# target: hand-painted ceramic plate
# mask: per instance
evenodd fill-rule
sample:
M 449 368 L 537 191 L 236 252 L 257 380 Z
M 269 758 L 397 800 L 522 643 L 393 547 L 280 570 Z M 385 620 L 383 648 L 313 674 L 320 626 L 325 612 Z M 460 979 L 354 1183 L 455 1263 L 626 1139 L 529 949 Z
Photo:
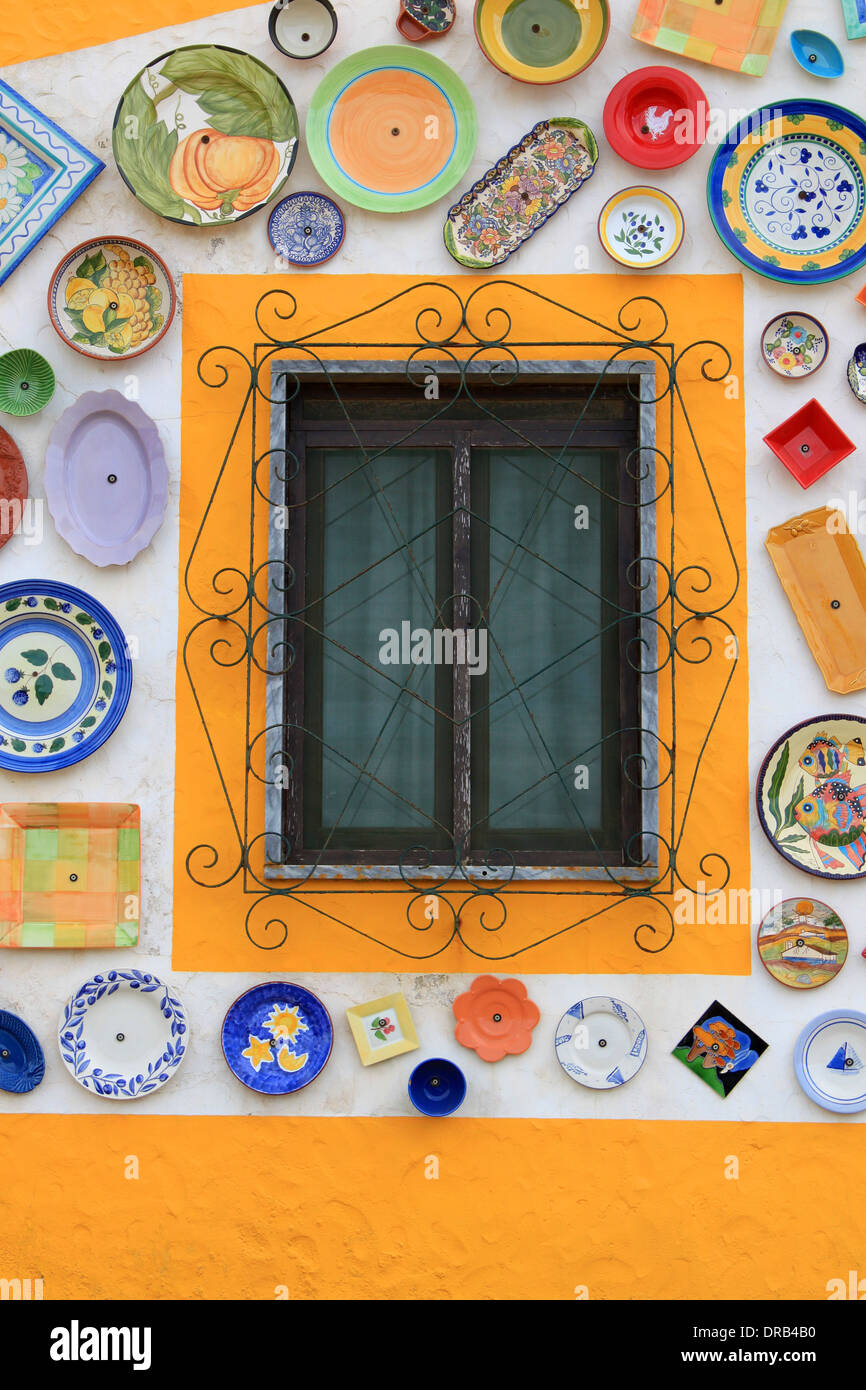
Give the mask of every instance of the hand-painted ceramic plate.
M 19 1016 L 0 1009 L 0 1090 L 13 1093 L 25 1093 L 33 1090 L 43 1079 L 45 1067 L 43 1051 L 34 1033 Z
M 820 321 L 805 313 L 798 311 L 792 311 L 775 316 L 765 327 L 761 336 L 761 349 L 764 362 L 778 375 L 791 379 L 800 379 L 814 373 L 825 361 L 828 350 L 828 340 L 826 331 Z
M 714 156 L 708 179 L 708 205 L 713 222 L 722 241 L 738 260 L 761 275 L 789 283 L 823 283 L 849 274 L 866 264 L 866 120 L 836 105 L 809 99 L 795 99 L 759 109 L 733 128 Z
M 12 771 L 35 772 L 52 771 L 81 761 L 102 745 L 116 729 L 126 709 L 132 686 L 132 664 L 124 635 L 113 616 L 91 596 L 69 585 L 34 579 L 0 585 L 0 768 Z
M 796 60 L 803 69 L 815 76 L 826 78 L 838 78 L 844 74 L 844 62 L 840 51 L 836 45 L 827 35 L 811 30 L 795 30 L 790 37 L 791 49 Z
M 114 389 L 101 392 L 87 392 L 65 411 L 52 432 L 46 455 L 45 480 L 46 500 L 57 530 L 71 548 L 98 566 L 125 564 L 149 544 L 163 519 L 168 493 L 168 470 L 156 425 L 138 404 Z
M 488 975 L 475 978 L 469 990 L 454 999 L 453 1010 L 457 1023 L 455 1031 L 456 1039 L 465 1047 L 475 1051 L 482 1060 L 495 1063 L 506 1056 L 524 1053 L 532 1043 L 532 1032 L 540 1019 L 539 1009 L 528 997 L 526 987 L 516 979 L 501 979 Z
M 866 736 L 866 718 L 848 714 L 830 714 L 795 725 L 778 739 L 765 758 L 757 779 L 756 797 L 759 820 L 770 842 L 786 860 L 813 875 L 833 879 L 854 879 L 866 877 L 866 754 L 863 741 Z
M 792 897 L 774 905 L 757 928 L 757 946 L 760 959 L 771 975 L 781 983 L 799 990 L 819 987 L 835 977 L 844 965 L 848 951 L 848 937 L 844 924 L 834 910 L 821 901 Z
M 24 417 L 39 413 L 52 398 L 56 384 L 53 370 L 47 360 L 32 349 L 20 348 L 9 351 L 0 357 L 0 411 L 18 417 Z
M 685 161 L 695 153 L 705 139 L 708 117 L 708 105 L 704 92 L 693 78 L 677 69 L 663 66 L 650 66 L 627 74 L 613 87 L 605 103 L 603 118 L 605 134 L 610 145 L 621 158 L 638 167 L 659 169 L 672 167 Z
M 270 215 L 268 225 L 268 236 L 274 251 L 292 265 L 300 267 L 312 267 L 326 263 L 335 255 L 342 245 L 345 233 L 344 218 L 338 206 L 329 198 L 317 192 L 304 192 L 290 195 L 275 206 Z
M 612 196 L 602 208 L 598 223 L 598 232 L 602 247 L 617 263 L 634 268 L 655 269 L 670 260 L 681 246 L 684 234 L 683 214 L 675 200 L 662 190 L 644 186 L 623 189 Z
M 595 138 L 587 126 L 574 118 L 552 118 L 539 123 L 449 209 L 444 229 L 445 247 L 457 262 L 469 268 L 487 269 L 501 263 L 531 237 L 570 198 L 593 173 L 598 154 Z
M 551 84 L 572 78 L 589 66 L 602 50 L 608 35 L 610 16 L 606 0 L 476 0 L 474 15 L 475 34 L 480 47 L 490 62 L 507 75 L 530 84 Z
M 48 311 L 53 326 L 65 343 L 84 355 L 102 360 L 131 359 L 149 350 L 165 336 L 175 314 L 176 296 L 170 273 L 158 254 L 142 243 L 128 238 L 100 239 L 79 244 L 64 257 L 53 274 L 48 293 Z
M 563 1016 L 558 1025 L 555 1043 L 557 1058 L 564 1070 L 580 1084 L 595 1089 L 613 1089 L 631 1079 L 640 1069 L 646 1057 L 647 1039 L 645 1026 L 635 1010 L 621 1001 L 605 996 L 596 996 L 577 1001 Z
M 27 469 L 20 451 L 11 436 L 0 427 L 0 498 L 6 503 L 0 514 L 0 549 L 6 544 L 22 521 L 29 488 Z
M 337 34 L 338 22 L 336 13 L 329 0 L 279 0 L 270 13 L 268 27 L 271 40 L 282 53 L 293 59 L 311 59 L 319 56 L 329 48 Z
M 59 1024 L 58 1043 L 62 1060 L 78 1084 L 97 1095 L 116 1100 L 138 1099 L 162 1087 L 175 1075 L 188 1050 L 189 1034 L 184 1007 L 165 983 L 153 975 L 136 970 L 111 970 L 92 976 L 71 996 L 65 1007 Z
M 451 29 L 456 19 L 456 6 L 454 0 L 401 0 L 396 26 L 401 35 L 412 42 L 422 42 L 441 37 Z
M 866 403 L 866 343 L 861 343 L 854 350 L 847 366 L 847 378 L 850 388 L 860 402 Z
M 112 140 L 117 168 L 133 194 L 150 210 L 173 221 L 198 225 L 220 225 L 241 220 L 265 205 L 281 190 L 291 172 L 298 146 L 298 120 L 292 99 L 280 79 L 259 58 L 221 45 L 193 45 L 164 54 L 142 69 L 125 90 L 115 113 Z
M 447 65 L 430 53 L 398 45 L 367 49 L 350 56 L 332 68 L 314 92 L 307 119 L 306 136 L 312 162 L 329 187 L 348 202 L 373 211 L 400 213 L 429 205 L 450 191 L 466 172 L 474 153 L 477 135 L 477 113 L 467 87 Z
M 237 1078 L 252 1090 L 269 1095 L 283 1095 L 299 1091 L 315 1079 L 329 1059 L 333 1040 L 333 1028 L 327 1009 L 315 995 L 297 984 L 269 980 L 244 992 L 230 1007 L 223 1022 L 221 1040 L 226 1062 Z
M 795 1046 L 794 1061 L 797 1078 L 807 1096 L 825 1109 L 839 1113 L 854 1113 L 866 1109 L 866 1014 L 846 1009 L 824 1013 L 812 1020 L 802 1031 Z

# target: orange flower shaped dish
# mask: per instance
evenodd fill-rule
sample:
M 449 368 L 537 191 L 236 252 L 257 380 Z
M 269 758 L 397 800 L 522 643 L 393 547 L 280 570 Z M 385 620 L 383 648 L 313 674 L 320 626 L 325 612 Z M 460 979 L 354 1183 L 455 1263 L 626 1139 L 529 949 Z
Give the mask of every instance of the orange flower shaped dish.
M 477 1052 L 482 1061 L 495 1062 L 506 1056 L 525 1052 L 532 1042 L 532 1030 L 540 1020 L 539 1008 L 527 997 L 526 987 L 516 979 L 499 980 L 489 974 L 476 978 L 469 991 L 455 998 L 453 1009 L 458 1022 L 455 1032 L 458 1043 Z

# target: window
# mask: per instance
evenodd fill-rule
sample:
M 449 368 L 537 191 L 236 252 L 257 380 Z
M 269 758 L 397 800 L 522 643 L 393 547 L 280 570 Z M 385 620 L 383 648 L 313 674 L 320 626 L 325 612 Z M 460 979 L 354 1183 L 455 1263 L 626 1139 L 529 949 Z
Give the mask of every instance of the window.
M 562 364 L 529 364 L 505 385 L 487 371 L 467 372 L 463 389 L 453 368 L 408 381 L 404 364 L 344 364 L 339 373 L 299 372 L 301 385 L 275 413 L 274 440 L 287 448 L 287 465 L 272 472 L 271 558 L 285 563 L 281 669 L 269 682 L 270 763 L 283 762 L 289 773 L 268 797 L 269 873 L 319 866 L 439 873 L 456 865 L 476 874 L 636 867 L 648 802 L 634 773 L 644 757 L 646 690 L 632 656 L 641 633 L 639 563 L 648 510 L 641 492 L 642 407 L 624 373 L 599 381 L 596 373 L 564 373 Z

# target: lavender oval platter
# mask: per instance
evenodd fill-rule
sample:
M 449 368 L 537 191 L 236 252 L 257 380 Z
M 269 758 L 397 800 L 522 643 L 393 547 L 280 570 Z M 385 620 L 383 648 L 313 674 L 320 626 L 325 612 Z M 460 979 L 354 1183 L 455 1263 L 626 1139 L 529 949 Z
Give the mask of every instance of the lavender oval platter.
M 126 564 L 149 544 L 162 522 L 168 495 L 168 469 L 156 426 L 140 406 L 113 389 L 100 392 L 87 392 L 61 416 L 50 437 L 46 456 L 45 477 L 46 500 L 57 530 L 72 549 L 98 566 Z

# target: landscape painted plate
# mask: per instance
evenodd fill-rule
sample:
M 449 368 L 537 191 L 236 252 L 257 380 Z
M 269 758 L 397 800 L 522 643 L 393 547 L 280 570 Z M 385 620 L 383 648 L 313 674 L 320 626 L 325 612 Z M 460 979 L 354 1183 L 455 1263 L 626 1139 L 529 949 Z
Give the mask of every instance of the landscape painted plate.
M 798 990 L 816 988 L 834 979 L 844 965 L 848 952 L 848 936 L 843 922 L 836 912 L 823 902 L 801 898 L 791 898 L 775 904 L 758 926 L 757 947 L 761 961 L 772 976 L 782 984 Z
M 48 290 L 48 311 L 53 326 L 65 343 L 83 355 L 101 360 L 132 359 L 154 347 L 166 334 L 175 314 L 176 296 L 169 269 L 155 251 L 139 241 L 124 237 L 95 239 L 78 245 L 66 255 L 54 271 Z
M 69 999 L 60 1018 L 58 1044 L 62 1060 L 79 1086 L 107 1099 L 124 1100 L 140 1098 L 164 1086 L 175 1075 L 188 1050 L 189 1032 L 183 1005 L 166 984 L 154 975 L 134 969 L 110 970 L 95 975 L 84 983 Z
M 223 1052 L 229 1068 L 244 1085 L 262 1094 L 279 1095 L 296 1093 L 316 1078 L 329 1059 L 333 1042 L 333 1029 L 329 1013 L 317 996 L 297 984 L 269 980 L 248 990 L 234 1001 L 224 1019 L 221 1036 Z
M 557 1028 L 555 1043 L 557 1059 L 565 1071 L 579 1084 L 594 1089 L 613 1089 L 630 1080 L 642 1067 L 647 1054 L 647 1036 L 643 1021 L 634 1009 L 619 1000 L 604 996 L 594 996 L 578 1001 L 562 1016 Z
M 866 1109 L 866 1015 L 853 1009 L 826 1012 L 812 1020 L 802 1031 L 795 1046 L 794 1062 L 797 1079 L 807 1096 L 825 1109 L 838 1113 L 855 1113 Z

